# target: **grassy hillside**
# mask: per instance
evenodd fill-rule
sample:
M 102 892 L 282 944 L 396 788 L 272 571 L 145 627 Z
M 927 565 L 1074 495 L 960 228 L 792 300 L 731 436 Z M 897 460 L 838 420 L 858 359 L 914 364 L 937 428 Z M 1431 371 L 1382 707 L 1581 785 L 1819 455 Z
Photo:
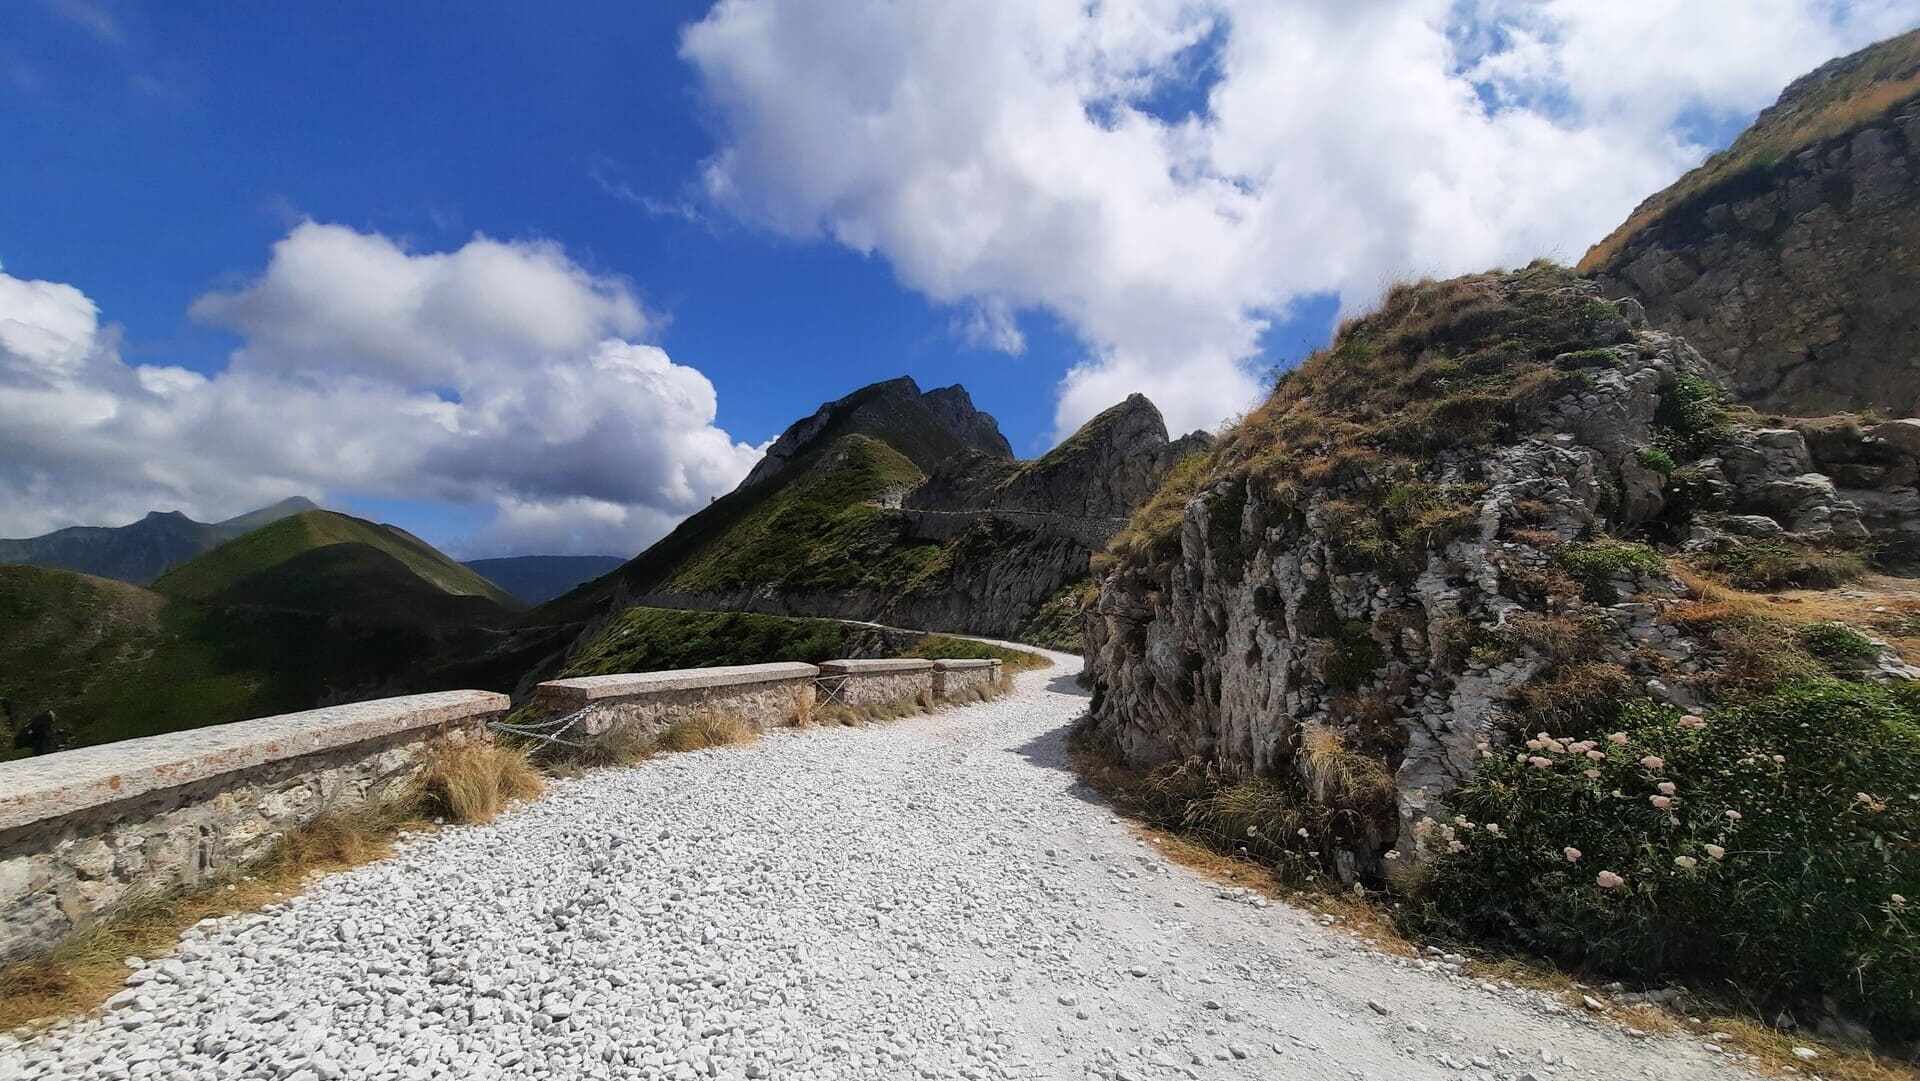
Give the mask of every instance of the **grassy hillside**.
M 266 607 L 229 607 L 185 601 L 132 585 L 71 572 L 22 566 L 0 566 L 0 696 L 10 700 L 16 722 L 50 708 L 78 746 L 186 729 L 384 695 L 469 686 L 508 687 L 532 659 L 490 654 L 505 637 L 484 627 Z M 420 586 L 412 602 L 495 607 L 481 598 L 447 596 Z M 366 551 L 354 545 L 308 552 L 307 559 Z M 9 735 L 0 734 L 0 758 L 15 754 Z
M 826 453 L 763 498 L 725 530 L 712 537 L 673 571 L 665 586 L 673 591 L 723 592 L 777 581 L 788 590 L 817 591 L 896 587 L 911 580 L 941 552 L 936 544 L 902 544 L 900 526 L 881 504 L 900 495 L 924 478 L 919 468 L 905 456 L 877 439 L 857 434 L 840 439 Z
M 259 673 L 234 662 L 212 643 L 199 613 L 139 587 L 70 572 L 15 566 L 0 566 L 0 693 L 10 700 L 16 723 L 44 709 L 54 709 L 61 727 L 86 744 L 252 716 L 267 682 Z M 0 746 L 0 757 L 14 754 L 11 738 Z
M 731 612 L 709 612 L 637 607 L 628 609 L 602 628 L 573 655 L 561 674 L 568 677 L 782 661 L 817 663 L 838 658 L 888 656 L 939 658 L 999 658 L 1015 671 L 1048 665 L 1039 655 L 937 634 L 909 635 L 823 619 L 787 617 Z
M 335 545 L 362 545 L 391 559 L 421 581 L 448 595 L 483 598 L 508 609 L 521 607 L 516 600 L 484 577 L 452 560 L 405 531 L 332 512 L 315 510 L 285 518 L 231 541 L 167 572 L 154 582 L 154 590 L 168 596 L 190 600 L 210 600 L 217 597 L 227 603 L 255 603 L 237 586 L 306 553 Z

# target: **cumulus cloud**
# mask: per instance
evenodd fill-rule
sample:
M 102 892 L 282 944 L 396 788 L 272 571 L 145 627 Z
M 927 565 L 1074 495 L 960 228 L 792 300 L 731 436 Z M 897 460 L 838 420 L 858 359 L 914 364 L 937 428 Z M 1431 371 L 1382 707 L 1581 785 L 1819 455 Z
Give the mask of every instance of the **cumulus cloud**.
M 720 126 L 720 145 L 703 172 L 708 196 L 735 213 L 792 237 L 822 237 L 888 259 L 905 285 L 959 311 L 954 328 L 965 340 L 1019 353 L 1018 311 L 1043 307 L 1067 320 L 1089 351 L 1061 386 L 1056 425 L 1065 431 L 1133 389 L 1153 395 L 1176 428 L 1211 424 L 1248 405 L 1257 387 L 1248 363 L 1267 328 L 1303 297 L 1335 291 L 1348 309 L 1369 303 L 1396 276 L 1455 273 L 1549 256 L 1570 260 L 1707 151 L 1686 137 L 1687 124 L 1736 117 L 1762 107 L 1787 80 L 1826 58 L 1899 30 L 1912 16 L 1911 0 L 1658 0 L 1612 5 L 1579 0 L 1101 0 L 982 0 L 978 3 L 721 0 L 681 41 Z M 1201 91 L 1185 87 L 1196 70 L 1214 75 Z M 1185 89 L 1193 108 L 1166 108 Z
M 128 520 L 153 507 L 179 507 L 202 518 L 228 515 L 295 492 L 492 504 L 495 521 L 468 545 L 482 551 L 634 551 L 742 478 L 760 454 L 715 427 L 716 392 L 704 375 L 644 341 L 648 316 L 625 281 L 588 273 L 552 244 L 476 238 L 453 252 L 413 253 L 386 238 L 334 225 L 304 223 L 275 245 L 264 273 L 239 289 L 206 294 L 192 305 L 194 317 L 238 333 L 243 342 L 219 374 L 125 363 L 92 301 L 71 285 L 0 276 L 0 534 L 25 535 L 66 524 Z

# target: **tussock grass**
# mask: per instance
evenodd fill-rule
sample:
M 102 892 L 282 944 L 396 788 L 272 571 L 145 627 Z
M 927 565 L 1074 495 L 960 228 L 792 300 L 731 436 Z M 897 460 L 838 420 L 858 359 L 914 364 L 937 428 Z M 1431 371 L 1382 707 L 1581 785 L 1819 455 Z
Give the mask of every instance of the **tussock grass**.
M 657 746 L 663 752 L 676 753 L 747 744 L 757 740 L 760 732 L 737 713 L 711 712 L 697 715 L 674 723 L 661 730 L 657 737 Z
M 442 748 L 426 768 L 423 792 L 427 805 L 459 823 L 482 823 L 492 821 L 509 802 L 537 797 L 544 791 L 545 781 L 525 747 L 492 742 L 472 741 Z

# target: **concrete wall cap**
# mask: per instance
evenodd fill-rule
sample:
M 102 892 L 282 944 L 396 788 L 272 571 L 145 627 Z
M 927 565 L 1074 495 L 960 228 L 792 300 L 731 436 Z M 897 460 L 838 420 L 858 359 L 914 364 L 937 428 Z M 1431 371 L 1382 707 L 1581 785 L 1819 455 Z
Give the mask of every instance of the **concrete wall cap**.
M 820 670 L 823 675 L 855 675 L 923 671 L 933 670 L 934 662 L 926 659 L 910 658 L 892 658 L 888 659 L 859 659 L 826 661 L 821 664 Z
M 813 665 L 797 662 L 771 663 L 581 677 L 544 682 L 536 685 L 535 696 L 548 701 L 577 707 L 598 701 L 693 689 L 748 685 L 783 680 L 814 678 L 820 670 Z
M 1000 659 L 989 658 L 985 659 L 935 659 L 934 664 L 935 669 L 943 671 L 955 670 L 976 669 L 994 666 L 1001 664 Z
M 459 690 L 373 700 L 114 742 L 0 763 L 0 830 L 9 829 L 270 763 L 445 724 L 473 720 L 507 712 L 511 702 L 507 695 L 477 690 Z

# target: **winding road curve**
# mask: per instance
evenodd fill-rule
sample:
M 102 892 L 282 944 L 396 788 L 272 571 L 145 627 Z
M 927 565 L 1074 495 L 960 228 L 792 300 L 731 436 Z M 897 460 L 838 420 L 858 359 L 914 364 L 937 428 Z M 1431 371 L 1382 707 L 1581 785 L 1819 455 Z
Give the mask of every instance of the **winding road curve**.
M 1433 962 L 1387 957 L 1301 911 L 1255 899 L 1162 860 L 1073 778 L 1064 761 L 1064 732 L 1086 703 L 1074 680 L 1079 658 L 1055 654 L 1056 668 L 1025 674 L 1010 697 L 882 727 L 773 733 L 752 747 L 689 753 L 555 783 L 547 796 L 492 823 L 413 838 L 396 857 L 326 879 L 289 904 L 193 929 L 175 956 L 150 963 L 107 1011 L 16 1042 L 0 1036 L 0 1078 L 479 1078 L 1268 1078 L 1391 1081 L 1446 1078 L 1717 1078 L 1743 1076 L 1697 1042 L 1636 1038 L 1523 990 L 1486 987 Z

